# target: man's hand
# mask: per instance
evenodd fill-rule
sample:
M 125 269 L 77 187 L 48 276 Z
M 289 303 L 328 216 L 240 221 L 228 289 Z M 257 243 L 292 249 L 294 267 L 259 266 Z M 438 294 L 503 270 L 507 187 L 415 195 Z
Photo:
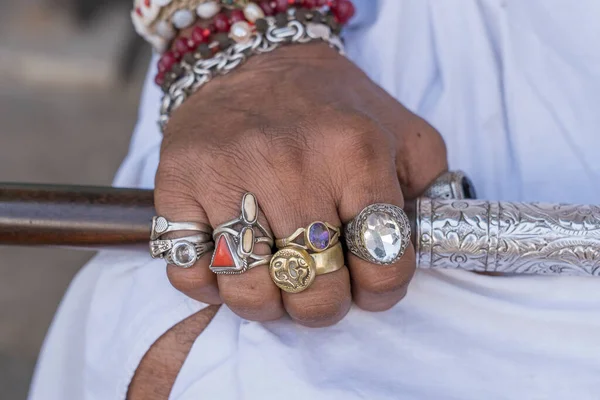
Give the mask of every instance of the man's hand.
M 405 198 L 415 198 L 447 167 L 445 146 L 439 134 L 423 120 L 410 112 L 375 84 L 352 63 L 323 44 L 284 47 L 270 54 L 253 57 L 246 64 L 227 76 L 217 78 L 188 99 L 173 115 L 166 129 L 156 181 L 156 205 L 158 213 L 171 220 L 204 222 L 214 226 L 238 217 L 242 195 L 252 191 L 258 198 L 264 225 L 279 239 L 314 221 L 323 221 L 338 226 L 348 222 L 371 203 L 389 203 L 403 207 Z M 239 275 L 215 275 L 209 269 L 210 255 L 203 257 L 190 270 L 168 266 L 168 275 L 174 287 L 200 301 L 213 304 L 225 303 L 242 318 L 258 321 L 278 319 L 287 312 L 295 321 L 307 326 L 328 326 L 342 319 L 349 310 L 352 300 L 364 310 L 379 311 L 392 307 L 404 296 L 415 268 L 415 249 L 409 248 L 399 262 L 390 266 L 373 265 L 350 254 L 346 255 L 347 268 L 318 277 L 310 288 L 298 294 L 282 293 L 271 280 L 267 267 L 258 267 Z

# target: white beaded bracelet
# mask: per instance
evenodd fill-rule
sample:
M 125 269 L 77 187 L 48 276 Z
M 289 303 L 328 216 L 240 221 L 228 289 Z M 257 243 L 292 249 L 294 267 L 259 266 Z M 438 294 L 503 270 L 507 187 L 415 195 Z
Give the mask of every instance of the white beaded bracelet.
M 217 15 L 223 7 L 220 1 L 214 0 L 134 0 L 134 7 L 131 12 L 131 16 L 136 32 L 152 45 L 155 50 L 160 53 L 164 52 L 177 34 L 178 30 L 184 29 L 191 26 L 196 22 L 198 18 L 208 20 Z

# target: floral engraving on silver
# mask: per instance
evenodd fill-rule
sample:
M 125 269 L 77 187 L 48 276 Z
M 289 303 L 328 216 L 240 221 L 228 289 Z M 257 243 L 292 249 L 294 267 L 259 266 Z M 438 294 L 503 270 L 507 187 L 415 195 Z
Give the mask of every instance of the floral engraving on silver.
M 474 187 L 471 181 L 463 171 L 447 171 L 438 177 L 422 196 L 423 197 L 439 199 L 472 199 L 476 198 L 476 195 Z
M 420 198 L 417 205 L 416 235 L 417 239 L 417 265 L 421 268 L 449 268 L 488 272 L 527 274 L 600 276 L 600 206 L 559 204 L 490 202 L 477 200 L 436 200 Z
M 171 232 L 182 231 L 188 231 L 203 232 L 209 235 L 212 233 L 212 228 L 206 224 L 194 222 L 170 222 L 165 218 L 161 216 L 155 216 L 152 220 L 151 235 L 150 239 L 155 240 L 166 234 Z
M 225 223 L 215 228 L 213 235 L 216 245 L 210 265 L 210 269 L 216 274 L 241 274 L 250 269 L 263 265 L 268 265 L 273 255 L 259 255 L 254 252 L 255 244 L 262 243 L 273 248 L 274 240 L 270 233 L 258 222 L 258 216 L 259 210 L 256 198 L 252 193 L 247 193 L 243 196 L 240 217 Z
M 160 239 L 150 241 L 150 251 L 152 258 L 159 258 L 164 259 L 168 263 L 183 268 L 188 268 L 195 264 L 197 260 L 207 253 L 213 250 L 214 243 L 209 235 L 203 233 L 197 235 L 174 239 L 160 240 Z
M 345 238 L 347 246 L 351 253 L 369 262 L 380 265 L 388 265 L 397 262 L 404 254 L 410 242 L 411 231 L 409 221 L 404 211 L 399 207 L 388 204 L 375 204 L 365 207 L 345 228 Z

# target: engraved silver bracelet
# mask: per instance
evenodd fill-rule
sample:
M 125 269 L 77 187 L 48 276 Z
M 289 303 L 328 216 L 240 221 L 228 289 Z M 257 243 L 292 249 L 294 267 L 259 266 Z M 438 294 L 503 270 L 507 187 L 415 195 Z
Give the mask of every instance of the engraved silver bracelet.
M 318 40 L 322 40 L 343 55 L 344 51 L 343 43 L 340 37 L 332 32 L 331 27 L 325 23 L 309 22 L 303 23 L 295 19 L 289 20 L 285 26 L 278 26 L 276 19 L 272 17 L 264 17 L 269 26 L 264 33 L 255 32 L 248 42 L 237 43 L 209 59 L 200 59 L 193 65 L 183 65 L 184 73 L 169 88 L 163 97 L 160 110 L 159 126 L 163 131 L 172 112 L 176 109 L 190 96 L 215 77 L 227 74 L 242 64 L 251 56 L 270 52 L 285 44 L 303 44 Z

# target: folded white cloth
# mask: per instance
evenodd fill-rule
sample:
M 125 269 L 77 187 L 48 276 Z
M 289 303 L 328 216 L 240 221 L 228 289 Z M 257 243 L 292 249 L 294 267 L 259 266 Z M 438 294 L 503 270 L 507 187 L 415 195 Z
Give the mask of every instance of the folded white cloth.
M 600 371 L 600 280 L 591 278 L 490 277 L 459 271 L 418 271 L 405 300 L 385 313 L 368 313 L 355 308 L 339 325 L 323 329 L 306 329 L 286 320 L 263 324 L 244 321 L 224 306 L 204 333 L 197 340 L 174 386 L 171 399 L 450 399 L 599 399 Z M 397 99 L 438 128 L 447 140 L 451 167 L 468 171 L 483 199 L 593 203 L 599 201 L 600 97 L 600 3 L 596 0 L 356 0 L 361 12 L 347 35 L 348 52 L 355 62 Z M 204 306 L 170 288 L 162 261 L 151 261 L 145 253 L 102 253 L 84 268 L 72 284 L 55 319 L 42 352 L 29 399 L 125 399 L 128 384 L 143 354 L 164 331 Z M 142 101 L 140 118 L 129 153 L 116 179 L 116 185 L 152 187 L 161 138 L 155 123 L 160 93 L 148 80 Z

